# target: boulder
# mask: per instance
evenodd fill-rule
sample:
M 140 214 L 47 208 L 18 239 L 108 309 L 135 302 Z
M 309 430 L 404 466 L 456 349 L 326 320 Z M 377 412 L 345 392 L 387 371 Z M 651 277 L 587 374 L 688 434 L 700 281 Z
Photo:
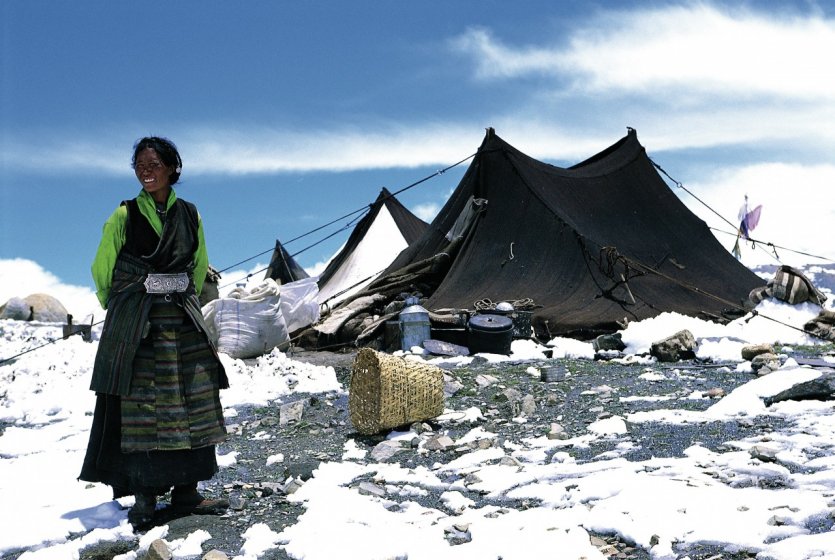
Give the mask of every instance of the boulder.
M 171 560 L 173 557 L 171 550 L 166 542 L 161 539 L 155 539 L 150 545 L 147 551 L 143 557 L 146 560 Z
M 650 350 L 650 354 L 662 362 L 675 362 L 684 359 L 690 359 L 695 358 L 696 342 L 694 336 L 690 331 L 685 329 L 665 339 L 652 343 Z
M 747 361 L 751 361 L 757 356 L 761 354 L 774 353 L 774 347 L 770 344 L 756 344 L 752 345 L 747 345 L 742 347 L 741 354 L 742 358 Z
M 48 294 L 37 293 L 27 296 L 24 300 L 33 310 L 33 316 L 32 320 L 44 322 L 65 322 L 68 314 L 67 310 L 61 302 Z
M 804 325 L 804 330 L 805 330 L 824 340 L 835 341 L 835 312 L 832 311 L 822 310 L 817 317 L 811 320 Z
M 835 373 L 830 371 L 822 374 L 819 378 L 797 384 L 770 397 L 763 398 L 765 406 L 770 406 L 775 403 L 788 400 L 835 400 Z
M 7 319 L 23 321 L 28 321 L 33 313 L 28 304 L 23 299 L 16 297 L 12 297 L 2 306 L 0 306 L 0 319 Z
M 596 351 L 622 351 L 626 348 L 626 344 L 622 341 L 622 337 L 621 333 L 615 333 L 611 334 L 604 334 L 597 337 L 593 342 L 593 349 Z
M 759 375 L 764 375 L 775 371 L 781 367 L 781 359 L 777 354 L 771 353 L 762 353 L 754 357 L 751 361 L 751 369 Z
M 0 318 L 28 321 L 51 322 L 65 322 L 68 314 L 67 310 L 59 300 L 47 294 L 41 293 L 34 293 L 22 299 L 12 297 L 0 310 Z

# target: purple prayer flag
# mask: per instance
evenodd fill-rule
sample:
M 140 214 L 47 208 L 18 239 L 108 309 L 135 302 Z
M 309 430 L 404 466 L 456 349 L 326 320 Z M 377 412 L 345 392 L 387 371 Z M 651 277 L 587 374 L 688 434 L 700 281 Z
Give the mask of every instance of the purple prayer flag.
M 756 206 L 753 210 L 749 211 L 747 209 L 747 199 L 746 202 L 743 206 L 740 212 L 741 221 L 740 222 L 740 230 L 741 236 L 745 239 L 749 239 L 749 234 L 758 224 L 760 217 L 762 205 Z

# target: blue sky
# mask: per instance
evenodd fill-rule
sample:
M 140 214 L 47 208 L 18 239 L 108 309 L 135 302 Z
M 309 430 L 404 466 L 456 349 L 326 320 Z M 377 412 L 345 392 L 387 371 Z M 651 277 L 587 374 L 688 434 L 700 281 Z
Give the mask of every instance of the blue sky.
M 167 136 L 179 146 L 185 164 L 178 195 L 197 204 L 203 216 L 212 265 L 222 270 L 259 253 L 268 253 L 223 275 L 231 282 L 239 271 L 264 267 L 275 240 L 288 241 L 372 202 L 383 186 L 394 192 L 474 153 L 489 125 L 504 139 L 530 155 L 558 165 L 571 165 L 607 148 L 633 127 L 653 160 L 720 214 L 733 221 L 745 195 L 765 208 L 755 237 L 795 250 L 835 259 L 827 231 L 835 216 L 831 193 L 835 174 L 835 77 L 830 54 L 835 51 L 835 10 L 830 3 L 798 2 L 713 3 L 544 1 L 306 2 L 115 2 L 12 0 L 0 3 L 0 58 L 0 260 L 30 259 L 63 284 L 92 287 L 89 270 L 104 220 L 121 200 L 134 197 L 140 189 L 129 166 L 134 141 L 148 134 Z M 465 163 L 398 196 L 405 205 L 429 222 L 467 168 Z M 347 231 L 295 256 L 304 267 L 315 270 L 348 238 Z M 690 195 L 676 188 L 683 201 L 712 226 L 730 229 Z M 745 263 L 772 262 L 762 250 L 745 247 Z M 293 254 L 324 237 L 325 231 L 287 245 Z M 810 260 L 779 249 L 778 255 L 787 265 Z M 716 234 L 729 249 L 734 238 Z

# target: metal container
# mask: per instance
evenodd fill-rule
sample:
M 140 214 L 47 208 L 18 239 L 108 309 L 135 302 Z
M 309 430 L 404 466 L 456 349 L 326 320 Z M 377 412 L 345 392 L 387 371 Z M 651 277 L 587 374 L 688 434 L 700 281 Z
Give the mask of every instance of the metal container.
M 511 344 L 513 336 L 513 322 L 510 318 L 496 314 L 474 315 L 469 321 L 468 346 L 472 354 L 483 352 L 509 355 L 511 351 Z
M 480 311 L 481 314 L 507 317 L 512 320 L 513 328 L 512 338 L 530 338 L 532 335 L 532 318 L 533 312 L 529 311 L 512 310 L 501 310 L 497 308 Z
M 401 336 L 401 350 L 408 351 L 414 346 L 422 346 L 423 342 L 431 338 L 431 329 L 428 311 L 418 304 L 419 299 L 411 296 L 406 299 L 406 306 L 399 315 Z

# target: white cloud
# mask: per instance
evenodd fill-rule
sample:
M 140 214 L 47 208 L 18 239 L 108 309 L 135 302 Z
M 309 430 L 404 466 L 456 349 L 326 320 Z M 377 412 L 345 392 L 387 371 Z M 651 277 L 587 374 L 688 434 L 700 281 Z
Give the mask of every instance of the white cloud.
M 373 169 L 402 168 L 454 163 L 455 159 L 475 153 L 481 139 L 472 132 L 484 129 L 481 124 L 475 128 L 465 124 L 446 122 L 415 125 L 408 123 L 369 123 L 361 130 L 345 126 L 326 129 L 300 131 L 283 128 L 186 127 L 171 132 L 171 137 L 176 138 L 184 161 L 184 173 L 196 175 L 215 175 L 270 174 L 321 171 L 336 172 Z M 130 173 L 130 158 L 123 149 L 116 149 L 105 140 L 79 139 L 69 148 L 63 145 L 40 145 L 39 137 L 22 134 L 15 149 L 0 153 L 0 163 L 25 169 L 56 173 L 68 170 L 80 170 L 102 172 L 110 175 Z
M 471 28 L 453 42 L 453 48 L 473 57 L 476 78 L 505 79 L 541 74 L 572 80 L 584 92 L 640 93 L 652 96 L 670 97 L 672 87 L 678 97 L 683 92 L 730 96 L 768 95 L 807 100 L 835 98 L 835 75 L 821 70 L 829 66 L 830 53 L 835 51 L 835 23 L 818 15 L 794 16 L 773 12 L 758 12 L 742 9 L 722 9 L 706 3 L 641 10 L 603 12 L 575 29 L 571 35 L 552 46 L 510 46 L 495 38 L 490 31 L 482 28 Z
M 329 130 L 300 131 L 268 129 L 254 130 L 221 130 L 186 132 L 180 136 L 182 145 L 189 146 L 189 152 L 183 156 L 198 173 L 269 173 L 323 171 L 335 172 L 364 169 L 405 168 L 448 162 L 461 154 L 470 154 L 476 151 L 479 141 L 473 138 L 472 128 L 458 124 L 448 123 L 425 123 L 416 127 L 408 123 L 391 124 L 370 123 L 362 130 L 346 127 Z M 223 138 L 223 142 L 212 140 L 207 142 L 206 138 Z
M 673 6 L 633 11 L 602 11 L 546 43 L 509 44 L 485 28 L 471 29 L 453 41 L 453 49 L 468 56 L 474 78 L 488 81 L 486 88 L 501 80 L 505 87 L 525 92 L 492 121 L 499 134 L 533 156 L 571 161 L 594 154 L 628 126 L 636 128 L 650 151 L 744 145 L 764 152 L 789 143 L 794 150 L 806 150 L 809 159 L 829 157 L 835 147 L 835 134 L 820 124 L 835 119 L 835 73 L 825 71 L 835 46 L 835 22 L 816 13 L 803 15 L 779 12 L 773 6 L 768 13 L 696 3 L 686 6 Z M 524 139 L 529 148 L 518 145 L 514 138 Z
M 569 56 L 575 69 L 591 76 L 585 84 L 596 89 L 664 93 L 664 87 L 721 95 L 725 97 L 763 95 L 807 100 L 822 99 L 831 100 L 835 94 L 832 76 L 820 70 L 828 65 L 829 53 L 835 49 L 835 24 L 818 16 L 786 17 L 782 14 L 719 9 L 708 5 L 696 5 L 692 7 L 675 7 L 617 15 L 607 20 L 618 27 L 575 36 Z
M 469 28 L 465 33 L 451 41 L 452 48 L 459 52 L 471 55 L 476 63 L 476 78 L 483 79 L 512 78 L 532 73 L 555 74 L 562 70 L 568 70 L 569 60 L 565 53 L 556 48 L 540 47 L 532 47 L 516 48 L 508 46 L 495 39 L 491 31 L 485 28 Z

